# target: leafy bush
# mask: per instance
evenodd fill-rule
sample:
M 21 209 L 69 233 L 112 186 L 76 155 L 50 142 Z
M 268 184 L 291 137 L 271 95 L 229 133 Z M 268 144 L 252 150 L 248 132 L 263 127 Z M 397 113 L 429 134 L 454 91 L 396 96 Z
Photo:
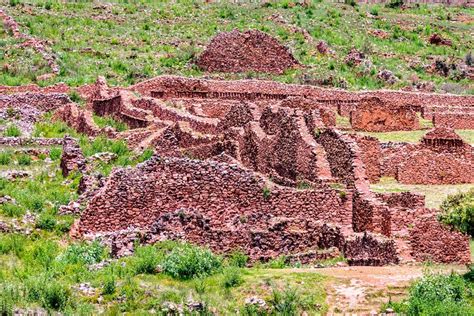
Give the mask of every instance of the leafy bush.
M 21 136 L 21 130 L 15 125 L 10 125 L 5 129 L 4 134 L 4 136 L 9 137 L 17 137 Z
M 228 258 L 229 265 L 236 267 L 242 268 L 246 266 L 249 258 L 246 254 L 239 250 L 236 250 L 231 253 Z
M 389 303 L 388 306 L 393 308 L 396 312 L 411 315 L 472 315 L 474 312 L 474 308 L 469 305 L 469 300 L 472 299 L 472 293 L 467 283 L 460 275 L 454 274 L 448 275 L 430 274 L 425 276 L 416 282 L 410 287 L 408 299 L 400 303 Z
M 65 262 L 72 264 L 92 264 L 97 263 L 101 261 L 105 255 L 105 248 L 97 241 L 92 242 L 94 243 L 88 244 L 84 243 L 80 244 L 73 244 L 68 247 L 60 259 Z
M 389 8 L 398 8 L 402 6 L 403 6 L 404 2 L 403 0 L 391 0 L 387 5 L 386 3 L 386 7 Z
M 235 267 L 230 267 L 226 269 L 225 269 L 223 273 L 223 281 L 222 283 L 223 287 L 227 289 L 238 286 L 243 283 L 243 279 L 242 278 L 240 269 Z
M 30 156 L 25 154 L 22 154 L 18 156 L 17 160 L 19 165 L 26 166 L 27 166 L 31 164 L 31 158 Z
M 160 257 L 158 252 L 156 248 L 152 246 L 141 246 L 136 248 L 133 260 L 132 265 L 136 274 L 141 274 L 143 273 L 148 274 L 152 274 L 156 272 L 156 269 L 159 263 L 162 258 Z
M 185 280 L 200 276 L 210 275 L 220 268 L 222 264 L 221 258 L 215 255 L 208 249 L 203 248 L 188 244 L 183 244 L 174 248 L 167 257 L 163 260 L 163 270 L 168 274 L 175 278 Z
M 452 226 L 464 233 L 474 236 L 474 190 L 464 193 L 460 193 L 450 196 L 442 203 L 441 208 L 442 212 L 439 216 L 440 221 L 444 223 Z

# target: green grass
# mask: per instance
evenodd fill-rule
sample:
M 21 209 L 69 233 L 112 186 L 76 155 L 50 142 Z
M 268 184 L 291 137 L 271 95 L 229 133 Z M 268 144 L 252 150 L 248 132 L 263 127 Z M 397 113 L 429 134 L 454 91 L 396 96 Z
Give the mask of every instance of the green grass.
M 7 137 L 17 137 L 21 136 L 21 130 L 15 125 L 11 125 L 13 124 L 9 125 L 8 125 L 4 132 L 4 136 Z
M 468 79 L 445 78 L 435 74 L 428 73 L 420 66 L 410 67 L 410 62 L 416 58 L 420 60 L 420 64 L 430 62 L 430 56 L 449 56 L 461 60 L 468 52 L 473 38 L 470 29 L 473 25 L 452 18 L 460 14 L 472 16 L 472 9 L 456 7 L 421 6 L 404 10 L 364 5 L 356 6 L 315 1 L 307 6 L 291 5 L 291 1 L 273 1 L 265 5 L 259 2 L 247 2 L 243 3 L 182 1 L 178 2 L 138 1 L 133 2 L 113 1 L 113 5 L 94 9 L 95 4 L 91 2 L 52 2 L 46 10 L 44 0 L 21 1 L 29 4 L 27 14 L 23 5 L 9 6 L 7 0 L 1 0 L 2 7 L 20 23 L 23 31 L 51 43 L 51 49 L 57 56 L 61 71 L 57 77 L 38 83 L 43 85 L 62 81 L 74 86 L 94 82 L 98 75 L 105 75 L 109 82 L 115 85 L 127 85 L 161 74 L 173 74 L 199 76 L 204 74 L 193 65 L 193 60 L 219 31 L 258 29 L 274 36 L 293 51 L 296 57 L 305 67 L 278 76 L 249 73 L 223 76 L 227 78 L 259 77 L 294 83 L 320 81 L 325 81 L 335 86 L 340 86 L 341 78 L 350 89 L 375 89 L 387 86 L 375 77 L 380 69 L 389 69 L 402 80 L 388 88 L 398 88 L 410 85 L 410 77 L 415 74 L 421 80 L 434 82 L 439 89 L 444 82 L 458 84 L 465 93 L 474 93 L 474 89 Z M 0 75 L 0 84 L 17 85 L 35 81 L 36 76 L 49 71 L 47 65 L 32 52 L 24 52 L 16 48 L 17 42 L 3 31 L 0 38 L 4 51 L 1 55 L 0 66 L 7 70 Z M 344 57 L 353 46 L 367 53 L 371 61 L 371 67 L 350 67 L 344 64 Z M 431 45 L 426 41 L 432 33 L 438 33 L 454 42 L 452 47 Z M 335 52 L 334 56 L 323 56 L 316 51 L 316 43 L 320 40 L 326 41 Z M 373 29 L 380 29 L 389 33 L 390 37 L 386 39 L 377 38 L 367 32 Z M 380 19 L 374 19 L 367 16 L 367 12 L 374 12 L 375 8 Z
M 101 128 L 107 127 L 108 126 L 113 128 L 117 131 L 120 132 L 124 131 L 128 129 L 128 126 L 124 122 L 116 120 L 109 116 L 102 117 L 94 114 L 93 118 L 95 123 Z
M 366 135 L 374 137 L 378 139 L 382 142 L 405 142 L 414 143 L 419 142 L 428 131 L 429 130 L 416 130 L 412 131 L 405 131 L 383 132 L 357 132 L 362 135 Z M 474 130 L 456 130 L 456 133 L 463 138 L 466 142 L 470 144 L 474 144 Z
M 426 199 L 426 206 L 430 208 L 438 208 L 441 204 L 447 197 L 449 195 L 455 194 L 459 192 L 466 192 L 473 188 L 474 188 L 474 184 L 439 185 L 411 185 L 398 183 L 395 179 L 386 177 L 381 179 L 379 183 L 373 184 L 371 186 L 371 190 L 382 193 L 391 192 L 400 192 L 407 191 L 420 193 L 425 195 Z

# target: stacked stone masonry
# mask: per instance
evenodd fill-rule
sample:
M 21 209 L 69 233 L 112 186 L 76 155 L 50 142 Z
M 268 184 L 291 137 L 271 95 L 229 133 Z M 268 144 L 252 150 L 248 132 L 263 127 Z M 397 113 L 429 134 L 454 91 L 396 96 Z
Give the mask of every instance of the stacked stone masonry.
M 396 143 L 380 143 L 376 138 L 335 131 L 336 113 L 351 116 L 354 128 L 379 131 L 417 129 L 417 116 L 429 104 L 434 118 L 439 108 L 471 109 L 474 97 L 450 95 L 422 94 L 394 91 L 352 92 L 253 80 L 219 81 L 163 76 L 140 83 L 127 89 L 109 88 L 102 78 L 92 85 L 77 88 L 86 103 L 86 108 L 81 108 L 70 102 L 56 110 L 55 118 L 63 120 L 76 129 L 92 136 L 102 134 L 126 140 L 130 147 L 137 150 L 153 147 L 156 154 L 152 159 L 134 168 L 115 169 L 101 188 L 95 190 L 72 235 L 86 238 L 122 231 L 139 231 L 143 243 L 166 239 L 183 239 L 209 246 L 217 252 L 227 252 L 239 247 L 254 260 L 266 260 L 285 253 L 302 260 L 312 260 L 321 249 L 337 249 L 346 256 L 351 264 L 376 265 L 430 259 L 439 262 L 470 262 L 468 238 L 437 223 L 435 210 L 425 208 L 423 197 L 411 194 L 382 195 L 371 192 L 369 183 L 378 181 L 382 176 L 392 176 L 402 183 L 473 183 L 473 149 L 449 129 L 437 129 L 429 134 L 419 144 Z M 123 132 L 97 128 L 91 114 L 111 116 L 128 124 L 129 130 Z M 367 115 L 375 108 L 380 110 L 377 115 Z M 446 236 L 440 243 L 437 236 Z

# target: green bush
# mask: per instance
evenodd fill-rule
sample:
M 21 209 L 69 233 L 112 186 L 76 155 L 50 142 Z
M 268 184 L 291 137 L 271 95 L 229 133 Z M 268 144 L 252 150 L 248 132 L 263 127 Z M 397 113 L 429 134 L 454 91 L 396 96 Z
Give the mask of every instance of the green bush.
M 10 164 L 10 163 L 12 159 L 12 153 L 8 151 L 3 151 L 1 152 L 0 153 L 0 165 L 6 165 Z
M 210 275 L 220 268 L 221 268 L 222 264 L 221 258 L 215 255 L 208 249 L 203 248 L 188 244 L 183 244 L 174 248 L 167 257 L 163 261 L 163 271 L 175 278 L 185 280 L 194 278 L 194 277 Z
M 48 309 L 59 310 L 63 310 L 67 305 L 70 299 L 70 290 L 65 286 L 54 280 L 50 280 L 44 283 L 44 287 L 42 293 L 41 302 L 43 307 Z
M 100 262 L 104 257 L 106 253 L 104 247 L 97 241 L 95 241 L 90 244 L 85 243 L 79 244 L 74 244 L 70 245 L 63 254 L 60 259 L 66 263 L 75 264 L 92 264 Z
M 52 148 L 49 153 L 49 155 L 50 159 L 54 161 L 60 159 L 62 152 L 61 148 Z
M 9 315 L 14 315 L 14 310 L 15 304 L 19 297 L 21 292 L 19 288 L 13 284 L 4 283 L 6 284 L 0 284 L 0 315 L 11 316 Z
M 54 216 L 53 216 L 49 214 L 41 214 L 38 219 L 35 225 L 36 228 L 42 229 L 50 231 L 54 230 L 56 226 L 57 222 Z
M 21 136 L 21 130 L 15 125 L 10 125 L 5 129 L 4 134 L 4 136 L 9 137 L 17 137 Z
M 387 306 L 392 308 L 399 313 L 411 315 L 472 315 L 474 312 L 474 308 L 468 304 L 472 297 L 471 290 L 466 282 L 460 275 L 454 274 L 449 275 L 433 274 L 426 275 L 416 282 L 410 287 L 408 299 L 399 303 L 394 303 L 390 302 Z
M 243 279 L 242 278 L 240 269 L 235 267 L 229 267 L 224 270 L 223 275 L 223 281 L 222 283 L 223 287 L 227 289 L 238 286 L 243 283 Z
M 25 154 L 22 154 L 17 157 L 18 164 L 22 166 L 27 166 L 31 164 L 31 158 L 30 156 Z
M 116 287 L 116 281 L 114 276 L 107 276 L 105 280 L 102 289 L 102 294 L 105 295 L 110 295 L 114 293 L 115 293 Z
M 236 267 L 242 268 L 246 266 L 249 258 L 246 254 L 239 250 L 234 250 L 228 257 L 229 266 L 230 265 Z
M 282 269 L 286 267 L 287 265 L 287 259 L 286 257 L 281 255 L 281 256 L 278 257 L 269 261 L 266 265 L 267 266 L 270 268 L 275 269 Z
M 156 248 L 152 246 L 140 246 L 135 249 L 135 253 L 132 261 L 132 265 L 136 274 L 152 274 L 156 272 L 157 267 L 159 263 L 162 258 L 159 254 Z
M 466 233 L 473 237 L 474 237 L 474 190 L 464 193 L 460 193 L 450 196 L 442 203 L 441 208 L 442 212 L 439 216 L 439 220 L 444 223 L 452 226 L 464 233 Z

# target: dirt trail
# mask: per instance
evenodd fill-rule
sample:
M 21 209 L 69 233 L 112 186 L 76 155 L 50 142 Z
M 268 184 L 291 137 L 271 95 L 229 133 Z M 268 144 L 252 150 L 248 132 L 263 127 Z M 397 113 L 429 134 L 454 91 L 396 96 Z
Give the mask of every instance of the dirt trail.
M 430 271 L 442 273 L 450 273 L 451 271 L 466 272 L 465 266 L 449 265 L 432 266 L 430 267 L 420 265 L 412 266 L 404 266 L 364 267 L 342 267 L 311 269 L 304 269 L 305 272 L 312 271 L 322 274 L 331 278 L 327 285 L 327 302 L 329 306 L 329 315 L 341 315 L 345 314 L 370 315 L 379 312 L 382 304 L 387 302 L 391 299 L 395 301 L 399 300 L 405 297 L 409 286 L 412 281 L 422 276 L 425 271 Z

